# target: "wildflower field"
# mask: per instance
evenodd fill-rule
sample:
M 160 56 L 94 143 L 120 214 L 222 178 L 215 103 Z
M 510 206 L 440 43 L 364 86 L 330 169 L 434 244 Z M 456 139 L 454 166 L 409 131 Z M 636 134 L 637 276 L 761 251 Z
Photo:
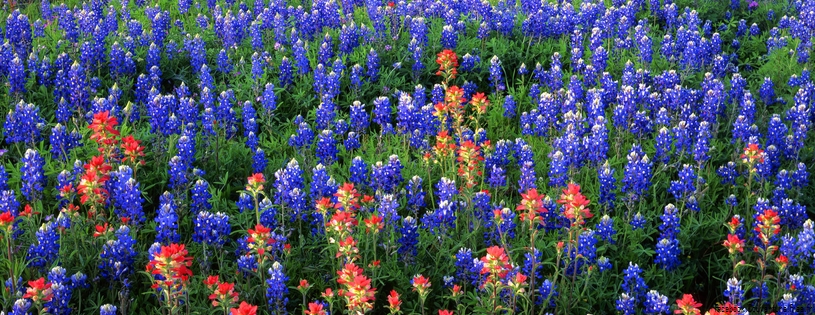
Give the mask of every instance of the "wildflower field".
M 334 315 L 393 314 L 416 315 L 513 314 L 815 314 L 815 187 L 811 174 L 815 165 L 815 79 L 810 72 L 815 31 L 815 0 L 753 1 L 621 0 L 411 0 L 163 0 L 3 1 L 0 11 L 0 108 L 5 115 L 0 143 L 0 314 L 275 314 Z

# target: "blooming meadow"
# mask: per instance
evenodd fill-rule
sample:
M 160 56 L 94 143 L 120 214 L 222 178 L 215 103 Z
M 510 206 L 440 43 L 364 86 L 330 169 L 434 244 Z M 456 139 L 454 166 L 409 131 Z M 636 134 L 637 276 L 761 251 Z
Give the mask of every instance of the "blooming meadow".
M 580 314 L 815 314 L 815 202 L 811 171 L 815 161 L 813 134 L 815 81 L 810 72 L 815 20 L 815 0 L 766 1 L 594 0 L 579 1 L 373 0 L 171 0 L 73 0 L 60 3 L 4 0 L 0 12 L 0 107 L 6 114 L 0 139 L 0 314 L 262 314 L 349 315 Z

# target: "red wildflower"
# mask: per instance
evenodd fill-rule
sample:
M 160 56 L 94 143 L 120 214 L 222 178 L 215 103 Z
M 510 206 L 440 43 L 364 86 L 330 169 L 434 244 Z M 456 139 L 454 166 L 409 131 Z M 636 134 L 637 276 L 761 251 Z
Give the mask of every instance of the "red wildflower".
M 439 310 L 439 315 L 454 315 L 454 311 L 450 310 Z
M 258 307 L 253 305 L 249 304 L 244 301 L 242 301 L 239 306 L 238 308 L 234 308 L 230 309 L 230 314 L 233 315 L 256 315 L 257 308 Z
M 736 251 L 741 252 L 739 253 L 743 252 L 744 248 L 744 240 L 739 239 L 738 235 L 732 234 L 728 234 L 727 236 L 727 240 L 723 241 L 723 246 L 726 247 L 731 255 L 736 253 Z
M 695 301 L 691 294 L 684 294 L 682 299 L 677 299 L 676 302 L 678 309 L 674 311 L 675 314 L 679 314 L 688 315 L 692 314 L 695 315 L 699 315 L 701 311 L 697 308 L 703 305 Z
M 485 274 L 489 273 L 491 280 L 498 280 L 495 278 L 503 279 L 507 274 L 511 268 L 509 262 L 509 258 L 502 247 L 494 246 L 488 248 L 485 256 L 480 259 L 484 264 L 481 271 L 481 274 Z
M 136 139 L 131 135 L 122 138 L 122 147 L 124 157 L 122 159 L 123 162 L 128 161 L 131 163 L 136 163 L 138 159 L 138 162 L 138 163 L 144 165 L 145 161 L 138 158 L 144 157 L 144 147 L 140 145 L 140 141 Z
M 28 284 L 29 285 L 23 298 L 27 299 L 31 299 L 35 303 L 46 302 L 50 301 L 53 297 L 53 293 L 51 289 L 52 285 L 50 281 L 46 283 L 45 279 L 41 277 L 41 278 L 33 281 L 29 281 Z
M 262 173 L 255 173 L 247 179 L 246 190 L 255 195 L 263 191 L 264 187 L 263 185 L 266 181 Z
M 390 293 L 387 298 L 388 302 L 388 307 L 389 309 L 391 314 L 393 314 L 400 311 L 401 302 L 400 297 L 396 290 L 391 290 Z
M 113 232 L 113 228 L 109 226 L 108 222 L 103 224 L 104 225 L 96 225 L 95 227 L 95 231 L 93 235 L 93 237 L 99 237 L 107 234 Z
M 266 227 L 261 224 L 257 224 L 253 229 L 248 229 L 247 232 L 248 236 L 247 241 L 247 245 L 250 250 L 257 252 L 260 260 L 262 261 L 264 258 L 266 253 L 272 249 L 272 245 L 277 241 L 271 237 L 271 229 Z
M 479 92 L 471 97 L 470 103 L 473 107 L 474 110 L 477 114 L 482 115 L 486 113 L 487 108 L 489 104 L 489 101 L 483 92 Z
M 439 75 L 445 74 L 449 76 L 450 79 L 455 78 L 457 73 L 458 61 L 456 53 L 451 50 L 447 49 L 437 54 L 437 58 L 436 61 L 439 65 L 439 69 L 436 74 Z
M 520 210 L 524 212 L 521 215 L 521 221 L 529 221 L 530 223 L 534 223 L 541 219 L 540 216 L 541 213 L 546 213 L 548 210 L 543 207 L 543 198 L 545 196 L 538 193 L 537 189 L 533 188 L 526 191 L 528 192 L 521 194 L 522 200 L 520 204 L 516 206 L 516 210 Z
M 98 143 L 100 146 L 105 145 L 112 145 L 115 141 L 115 136 L 119 136 L 119 131 L 114 129 L 118 124 L 117 118 L 115 116 L 111 116 L 109 111 L 105 111 L 94 114 L 92 122 L 88 127 L 93 132 L 90 138 Z
M 425 296 L 428 292 L 427 290 L 430 288 L 431 284 L 429 280 L 427 278 L 420 274 L 416 275 L 415 275 L 411 282 L 412 282 L 413 290 L 417 292 L 421 296 Z
M 313 302 L 308 304 L 308 310 L 304 310 L 304 314 L 307 315 L 324 315 L 327 313 L 326 312 L 323 308 L 323 304 Z
M 149 274 L 160 275 L 166 280 L 154 282 L 153 288 L 157 288 L 163 285 L 165 286 L 172 287 L 179 285 L 185 285 L 192 275 L 192 271 L 188 268 L 192 265 L 192 257 L 187 256 L 188 253 L 184 244 L 171 244 L 167 246 L 161 246 L 160 250 L 147 265 L 146 270 Z
M 373 233 L 377 233 L 384 228 L 384 223 L 382 217 L 381 217 L 375 213 L 373 214 L 372 214 L 370 218 L 363 220 L 366 226 L 366 233 L 370 233 L 373 229 Z
M 335 209 L 341 209 L 347 211 L 355 211 L 359 207 L 358 202 L 360 195 L 354 187 L 354 184 L 346 182 L 342 185 L 334 195 L 337 199 L 337 203 L 335 205 Z
M 308 290 L 312 285 L 305 279 L 301 279 L 297 288 L 297 289 L 301 291 Z
M 7 211 L 1 214 L 0 215 L 0 230 L 4 230 L 8 232 L 12 230 L 13 225 L 12 224 L 15 218 L 13 214 L 9 211 Z

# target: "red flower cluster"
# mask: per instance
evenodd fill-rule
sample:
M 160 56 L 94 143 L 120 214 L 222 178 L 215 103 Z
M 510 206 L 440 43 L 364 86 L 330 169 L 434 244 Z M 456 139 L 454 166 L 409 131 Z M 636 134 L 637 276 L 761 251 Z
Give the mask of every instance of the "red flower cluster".
M 334 196 L 337 197 L 337 203 L 333 206 L 337 209 L 340 209 L 344 211 L 354 211 L 359 208 L 359 199 L 360 195 L 354 187 L 354 183 L 349 183 L 345 182 L 337 191 Z
M 94 114 L 92 123 L 87 127 L 93 131 L 90 139 L 96 141 L 99 146 L 100 153 L 104 152 L 105 148 L 108 148 L 116 144 L 117 140 L 116 138 L 120 133 L 115 128 L 118 124 L 117 118 L 115 116 L 111 116 L 109 111 L 105 111 Z
M 39 303 L 51 301 L 53 297 L 52 286 L 51 282 L 47 282 L 42 277 L 36 280 L 27 282 L 29 286 L 26 290 L 26 292 L 23 296 L 24 299 L 31 299 L 31 301 L 35 303 Z
M 80 196 L 80 202 L 83 204 L 103 204 L 106 200 L 108 196 L 108 192 L 103 185 L 109 180 L 109 173 L 112 168 L 109 164 L 107 164 L 103 155 L 99 155 L 92 158 L 89 162 L 84 165 L 85 173 L 83 174 L 77 187 L 78 192 Z
M 454 51 L 447 49 L 437 54 L 437 58 L 436 61 L 439 65 L 439 69 L 436 74 L 439 75 L 445 75 L 452 79 L 457 75 L 458 59 L 456 54 Z
M 247 230 L 248 237 L 247 240 L 247 246 L 249 250 L 257 253 L 258 264 L 261 265 L 266 257 L 266 254 L 272 250 L 272 245 L 276 243 L 276 240 L 271 235 L 271 229 L 261 224 L 256 224 L 255 227 Z
M 503 248 L 498 246 L 493 246 L 488 248 L 485 256 L 480 259 L 484 264 L 480 273 L 483 274 L 489 274 L 488 282 L 497 282 L 501 279 L 505 278 L 508 273 L 512 268 L 509 262 L 509 258 Z
M 516 206 L 516 210 L 522 211 L 520 218 L 523 221 L 528 221 L 533 224 L 541 220 L 540 214 L 548 212 L 548 210 L 543 207 L 543 199 L 545 196 L 538 193 L 537 189 L 532 188 L 521 194 L 522 199 L 520 204 Z
M 168 288 L 174 288 L 186 285 L 189 279 L 192 275 L 192 271 L 188 268 L 192 265 L 193 258 L 189 256 L 184 244 L 171 244 L 167 246 L 161 246 L 160 250 L 147 265 L 146 271 L 153 275 L 161 275 L 164 280 L 154 280 L 153 288 L 165 287 Z
M 480 165 L 484 158 L 481 153 L 481 148 L 472 141 L 468 140 L 459 145 L 457 161 L 459 165 L 458 174 L 463 180 L 465 185 L 469 188 L 471 188 L 477 184 L 482 173 Z
M 144 157 L 144 148 L 141 144 L 139 140 L 136 139 L 131 135 L 122 138 L 122 145 L 123 153 L 122 162 L 126 162 L 135 163 L 143 165 L 146 164 L 144 160 L 139 158 Z
M 230 314 L 233 315 L 256 315 L 257 310 L 257 306 L 252 305 L 247 303 L 244 300 L 239 306 L 238 308 L 234 308 L 230 309 Z
M 7 211 L 3 213 L 0 213 L 0 230 L 3 230 L 10 233 L 13 227 L 13 222 L 15 218 L 14 215 L 9 211 Z
M 695 301 L 691 294 L 684 294 L 683 299 L 677 299 L 676 302 L 678 309 L 673 312 L 676 314 L 691 315 L 691 314 L 695 315 L 699 315 L 701 311 L 697 308 L 702 306 L 702 304 Z
M 757 217 L 757 226 L 753 229 L 759 233 L 759 238 L 766 247 L 770 242 L 770 238 L 780 232 L 780 218 L 777 212 L 771 209 L 767 209 Z
M 348 310 L 352 313 L 363 314 L 369 311 L 373 308 L 373 302 L 375 298 L 376 289 L 371 287 L 371 280 L 363 274 L 363 270 L 352 263 L 347 263 L 343 269 L 336 272 L 339 276 L 337 283 L 344 286 L 340 294 L 344 296 Z
M 583 224 L 585 219 L 593 217 L 593 215 L 587 207 L 590 203 L 590 200 L 586 199 L 584 195 L 580 192 L 580 186 L 576 184 L 568 184 L 567 189 L 564 189 L 562 194 L 557 202 L 564 205 L 564 216 L 572 221 L 572 226 L 579 226 Z
M 213 275 L 202 281 L 212 293 L 210 294 L 209 299 L 211 300 L 214 307 L 222 307 L 225 309 L 238 302 L 238 292 L 234 291 L 234 283 L 220 282 L 219 275 Z
M 739 239 L 738 235 L 732 234 L 727 234 L 727 240 L 723 241 L 723 246 L 728 249 L 729 255 L 733 255 L 737 252 L 741 253 L 744 249 L 744 240 Z

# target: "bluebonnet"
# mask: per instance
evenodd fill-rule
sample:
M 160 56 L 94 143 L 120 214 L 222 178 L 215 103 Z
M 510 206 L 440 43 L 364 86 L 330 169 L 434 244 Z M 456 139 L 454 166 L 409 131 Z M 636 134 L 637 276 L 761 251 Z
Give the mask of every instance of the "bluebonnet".
M 244 131 L 244 136 L 247 138 L 250 132 L 258 133 L 258 125 L 256 119 L 256 111 L 254 107 L 250 101 L 245 101 L 242 108 Z
M 391 155 L 388 160 L 388 164 L 384 164 L 380 161 L 373 165 L 370 180 L 371 178 L 371 186 L 375 189 L 387 193 L 394 193 L 397 187 L 403 180 L 402 174 L 401 174 L 403 167 L 397 155 Z
M 525 161 L 521 167 L 521 173 L 520 177 L 518 181 L 519 188 L 519 192 L 525 193 L 528 189 L 537 188 L 537 183 L 536 173 L 534 168 L 534 164 L 530 161 Z
M 486 232 L 484 233 L 485 245 L 492 245 L 501 244 L 502 237 L 509 239 L 515 239 L 515 230 L 516 224 L 515 219 L 517 215 L 516 213 L 508 208 L 494 208 L 492 214 L 489 220 L 485 220 L 484 225 Z
M 474 285 L 477 284 L 480 272 L 473 272 L 474 261 L 478 261 L 478 259 L 473 257 L 473 254 L 471 249 L 464 247 L 459 249 L 457 253 L 454 255 L 455 261 L 455 277 L 458 282 L 472 284 Z
M 251 56 L 251 69 L 250 71 L 253 79 L 256 82 L 262 78 L 265 72 L 265 62 L 262 56 L 256 52 Z
M 8 182 L 9 176 L 9 175 L 5 168 L 1 163 L 0 166 L 0 192 L 4 191 L 9 190 Z
M 190 209 L 193 214 L 196 214 L 202 211 L 206 211 L 211 210 L 212 206 L 208 200 L 213 197 L 209 191 L 209 185 L 207 181 L 203 179 L 198 179 L 193 186 L 191 190 L 191 198 Z
M 721 183 L 723 184 L 736 185 L 735 179 L 740 175 L 736 169 L 736 163 L 729 161 L 727 164 L 720 166 L 717 171 L 717 175 L 721 178 Z
M 459 69 L 460 72 L 466 72 L 474 70 L 474 69 L 480 62 L 481 61 L 480 56 L 476 55 L 474 56 L 467 53 L 462 58 L 462 60 Z
M 726 297 L 729 302 L 737 306 L 741 306 L 741 302 L 743 301 L 744 295 L 744 291 L 742 290 L 741 281 L 734 277 L 727 280 L 726 284 L 726 288 L 723 293 L 724 297 Z
M 73 149 L 82 145 L 81 141 L 82 135 L 75 131 L 68 133 L 67 128 L 64 126 L 58 123 L 52 130 L 50 138 L 51 151 L 53 159 L 59 159 L 66 162 L 69 154 L 70 155 Z
M 409 260 L 416 256 L 418 252 L 417 248 L 419 236 L 417 222 L 412 216 L 408 216 L 402 219 L 402 224 L 399 230 L 400 237 L 398 242 L 399 246 L 397 251 L 400 257 Z
M 229 222 L 229 216 L 221 212 L 213 213 L 202 211 L 193 219 L 194 232 L 192 237 L 193 241 L 217 247 L 223 246 L 229 236 L 231 229 Z
M 28 312 L 32 305 L 32 304 L 29 299 L 21 299 L 23 298 L 16 300 L 12 308 L 10 315 L 24 315 L 31 314 Z
M 140 184 L 133 177 L 133 171 L 129 166 L 121 165 L 117 171 L 112 173 L 110 183 L 113 187 L 109 189 L 114 207 L 114 212 L 122 221 L 126 218 L 135 225 L 143 223 L 146 219 L 143 211 L 142 204 L 144 200 L 141 196 Z
M 622 272 L 624 273 L 623 282 L 621 285 L 622 291 L 630 295 L 636 302 L 644 300 L 647 289 L 648 291 L 648 286 L 646 285 L 644 279 L 640 276 L 643 270 L 636 264 L 630 262 L 628 267 Z
M 562 187 L 566 186 L 567 179 L 567 168 L 568 162 L 565 161 L 565 157 L 561 151 L 555 151 L 550 156 L 549 175 L 549 186 L 554 187 Z
M 114 238 L 107 240 L 103 246 L 100 255 L 99 269 L 102 277 L 112 282 L 114 281 L 125 282 L 127 279 L 135 270 L 133 265 L 137 254 L 135 249 L 136 241 L 130 234 L 131 230 L 128 226 L 124 225 L 118 228 L 114 234 Z
M 184 160 L 181 156 L 177 155 L 172 157 L 168 163 L 169 167 L 168 171 L 170 178 L 169 186 L 171 189 L 180 190 L 187 185 L 188 181 L 188 172 L 191 167 L 189 163 Z
M 8 66 L 8 80 L 10 87 L 9 94 L 23 94 L 26 92 L 25 85 L 27 80 L 26 76 L 26 72 L 23 64 L 19 57 L 18 58 L 15 53 L 15 57 Z
M 808 186 L 809 179 L 809 173 L 807 167 L 805 163 L 797 163 L 797 169 L 793 171 L 791 175 L 792 179 L 792 185 L 797 188 L 802 188 Z
M 297 124 L 298 128 L 295 134 L 290 137 L 288 144 L 293 147 L 297 148 L 301 150 L 310 148 L 314 139 L 314 133 L 307 122 L 302 122 L 302 117 L 298 116 L 301 122 Z M 294 120 L 297 121 L 298 119 Z
M 6 143 L 10 144 L 23 142 L 28 146 L 32 146 L 37 142 L 41 140 L 41 130 L 45 124 L 45 120 L 39 115 L 39 107 L 32 104 L 21 101 L 16 104 L 14 109 L 7 114 L 4 126 L 4 134 Z
M 292 78 L 293 76 L 292 65 L 289 59 L 284 56 L 281 61 L 279 69 L 279 73 L 278 80 L 280 86 L 284 87 L 292 84 L 293 79 Z
M 513 96 L 508 94 L 505 98 L 503 103 L 503 107 L 504 111 L 503 116 L 507 118 L 514 118 L 516 114 L 516 103 L 513 97 Z
M 503 168 L 496 165 L 493 165 L 489 172 L 489 177 L 487 180 L 488 184 L 493 188 L 505 187 L 507 184 L 506 176 L 506 172 Z
M 442 28 L 441 39 L 441 47 L 449 49 L 455 49 L 457 45 L 458 39 L 458 34 L 451 25 L 446 25 Z
M 455 201 L 444 200 L 440 200 L 437 209 L 428 211 L 422 219 L 423 225 L 429 230 L 431 234 L 440 238 L 445 236 L 451 230 L 455 228 L 456 215 L 455 214 Z
M 628 161 L 625 167 L 622 192 L 629 194 L 635 202 L 641 196 L 646 193 L 649 189 L 653 163 L 649 160 L 648 156 L 644 153 L 639 145 L 634 144 L 627 157 Z
M 366 63 L 367 70 L 366 74 L 371 82 L 375 82 L 379 79 L 379 74 L 380 60 L 376 51 L 372 47 L 367 56 L 367 65 Z
M 625 315 L 632 315 L 636 314 L 636 310 L 635 310 L 637 302 L 636 297 L 633 297 L 627 293 L 622 293 L 616 301 L 615 307 L 617 311 Z
M 601 240 L 604 240 L 612 244 L 615 244 L 614 236 L 616 233 L 613 226 L 614 224 L 614 220 L 607 215 L 604 215 L 601 219 L 601 221 L 595 225 L 596 232 L 595 234 L 599 236 Z
M 531 254 L 530 252 L 524 253 L 524 259 L 522 269 L 523 274 L 527 275 L 531 278 L 537 279 L 541 277 L 541 272 L 543 268 L 542 259 L 542 254 L 537 248 L 533 248 Z
M 697 183 L 704 183 L 703 179 L 697 177 L 691 165 L 685 164 L 679 174 L 679 180 L 672 181 L 668 190 L 674 197 L 677 201 L 686 201 L 690 197 L 694 195 L 696 191 Z
M 426 194 L 423 189 L 422 182 L 422 178 L 418 176 L 413 176 L 408 182 L 405 188 L 406 191 L 407 207 L 410 210 L 415 214 L 419 212 L 417 211 L 425 206 L 425 196 Z
M 610 167 L 607 160 L 598 170 L 598 177 L 600 185 L 600 191 L 599 198 L 598 202 L 608 208 L 614 209 L 614 202 L 616 198 L 616 179 L 614 176 L 614 169 Z
M 535 303 L 539 305 L 544 304 L 543 308 L 556 308 L 556 299 L 559 294 L 556 290 L 557 290 L 557 286 L 548 279 L 545 279 L 540 285 L 538 289 L 538 298 Z M 548 301 L 548 303 L 545 302 Z
M 274 262 L 268 271 L 269 277 L 266 281 L 267 288 L 266 292 L 266 296 L 272 314 L 281 315 L 287 314 L 285 306 L 288 302 L 287 293 L 288 295 L 288 289 L 286 282 L 290 279 L 284 274 L 283 265 L 278 262 Z
M 503 77 L 503 70 L 501 67 L 501 63 L 497 56 L 493 56 L 490 61 L 490 86 L 493 87 L 496 92 L 502 91 L 506 89 Z
M 179 242 L 180 238 L 178 231 L 178 216 L 176 212 L 178 207 L 174 199 L 174 196 L 169 192 L 165 192 L 160 198 L 158 213 L 155 219 L 156 224 L 156 242 L 161 243 L 166 245 Z
M 337 155 L 338 151 L 337 149 L 336 140 L 331 130 L 323 130 L 318 137 L 316 147 L 316 155 L 320 163 L 326 165 L 330 165 L 334 163 L 337 159 Z
M 351 71 L 350 78 L 352 90 L 356 92 L 359 92 L 362 86 L 363 80 L 362 66 L 359 65 L 359 64 L 355 64 L 351 67 Z
M 271 83 L 267 83 L 263 92 L 261 100 L 261 104 L 267 116 L 270 116 L 275 109 L 277 108 L 277 104 L 276 95 L 274 91 L 275 86 Z
M 310 184 L 310 196 L 312 203 L 313 203 L 324 197 L 332 197 L 336 192 L 338 188 L 338 184 L 336 182 L 328 173 L 324 165 L 318 163 L 312 170 L 312 180 Z
M 274 202 L 281 205 L 292 206 L 295 200 L 292 199 L 291 192 L 295 190 L 300 191 L 304 189 L 305 185 L 303 177 L 303 172 L 297 160 L 292 158 L 287 164 L 285 168 L 277 170 L 275 173 L 275 179 L 274 186 L 276 190 Z
M 608 270 L 612 268 L 612 264 L 608 258 L 604 256 L 602 256 L 597 259 L 597 262 L 598 268 L 600 272 Z
M 367 130 L 369 126 L 370 122 L 369 123 L 370 118 L 368 114 L 365 110 L 365 105 L 358 101 L 354 101 L 350 107 L 350 124 L 352 128 L 356 133 L 360 134 L 364 134 Z
M 21 180 L 22 184 L 21 191 L 23 195 L 30 203 L 40 199 L 46 182 L 45 172 L 44 169 L 45 161 L 38 151 L 31 149 L 27 149 L 22 159 L 21 176 Z
M 383 218 L 385 220 L 386 226 L 394 226 L 401 218 L 397 211 L 400 205 L 394 194 L 378 194 L 377 197 L 379 204 L 377 211 Z
M 349 178 L 349 182 L 353 183 L 359 187 L 366 187 L 368 184 L 368 166 L 366 162 L 360 157 L 358 156 L 353 159 L 349 168 L 350 177 Z
M 43 223 L 36 233 L 36 243 L 30 245 L 26 258 L 30 262 L 27 266 L 43 269 L 51 265 L 56 259 L 59 253 L 60 244 L 59 241 L 60 236 L 57 230 L 57 225 L 53 222 Z
M 652 290 L 646 293 L 646 298 L 644 302 L 644 308 L 646 308 L 642 311 L 646 314 L 666 314 L 670 313 L 670 306 L 668 302 L 668 298 L 655 290 Z
M 58 266 L 51 269 L 51 271 L 47 274 L 47 278 L 51 285 L 52 298 L 44 304 L 50 314 L 61 315 L 70 315 L 71 309 L 68 305 L 72 295 L 73 287 L 68 276 L 66 276 L 66 270 L 62 267 Z
M 565 267 L 566 274 L 571 275 L 576 274 L 580 274 L 584 272 L 584 266 L 594 264 L 596 259 L 596 246 L 597 240 L 595 237 L 595 232 L 590 229 L 585 229 L 578 237 L 578 243 L 576 248 L 573 246 L 568 246 L 564 248 L 570 259 L 569 263 Z
M 330 99 L 326 98 L 323 102 L 319 104 L 315 114 L 315 126 L 317 130 L 325 129 L 329 129 L 334 121 L 337 114 L 336 107 L 335 103 Z
M 253 173 L 263 173 L 266 168 L 267 164 L 267 161 L 264 150 L 260 149 L 262 148 L 257 148 L 252 158 L 252 165 Z

